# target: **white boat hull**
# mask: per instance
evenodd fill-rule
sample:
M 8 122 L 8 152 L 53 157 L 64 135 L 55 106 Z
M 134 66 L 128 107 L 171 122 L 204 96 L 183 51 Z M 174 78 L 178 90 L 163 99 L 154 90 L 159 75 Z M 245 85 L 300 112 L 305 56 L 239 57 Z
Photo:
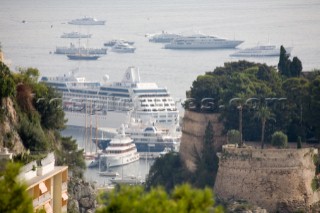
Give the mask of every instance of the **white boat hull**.
M 173 42 L 165 45 L 165 48 L 168 49 L 221 49 L 234 48 L 243 42 L 244 41 L 231 40 L 233 41 L 228 40 L 230 41 L 212 42 L 193 42 L 177 43 Z
M 140 157 L 139 153 L 135 152 L 134 154 L 133 152 L 125 155 L 110 156 L 106 156 L 102 157 L 105 158 L 106 162 L 106 163 L 108 166 L 109 167 L 114 167 L 129 164 L 133 162 L 138 161 Z

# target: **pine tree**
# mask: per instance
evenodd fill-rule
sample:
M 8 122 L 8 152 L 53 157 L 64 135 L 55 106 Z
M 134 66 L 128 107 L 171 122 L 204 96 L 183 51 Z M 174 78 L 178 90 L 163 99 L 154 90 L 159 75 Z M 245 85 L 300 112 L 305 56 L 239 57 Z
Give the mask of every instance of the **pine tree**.
M 209 121 L 207 126 L 205 132 L 202 149 L 200 153 L 195 149 L 195 165 L 196 163 L 195 179 L 194 183 L 196 187 L 200 187 L 202 188 L 206 186 L 211 186 L 213 187 L 215 181 L 215 177 L 218 169 L 218 159 L 214 146 L 214 134 L 213 127 L 210 121 Z
M 280 55 L 279 59 L 278 68 L 280 74 L 285 76 L 290 77 L 291 75 L 290 70 L 290 66 L 291 62 L 289 58 L 289 56 L 286 51 L 284 47 L 281 45 L 280 51 Z

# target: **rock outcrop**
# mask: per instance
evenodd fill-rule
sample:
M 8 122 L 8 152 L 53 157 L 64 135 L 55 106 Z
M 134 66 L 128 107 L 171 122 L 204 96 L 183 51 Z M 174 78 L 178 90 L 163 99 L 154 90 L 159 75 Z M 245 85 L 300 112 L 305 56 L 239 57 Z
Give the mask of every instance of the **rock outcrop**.
M 1 101 L 1 109 L 0 116 L 1 114 L 0 127 L 0 148 L 6 147 L 7 148 L 12 152 L 15 154 L 21 153 L 25 151 L 25 149 L 17 130 L 18 119 L 17 114 L 14 108 L 12 100 L 9 98 L 3 98 Z
M 68 187 L 69 197 L 68 204 L 68 208 L 69 210 L 73 210 L 74 212 L 87 213 L 94 212 L 96 208 L 97 205 L 96 200 L 96 192 L 95 187 L 94 185 L 77 178 L 73 178 L 69 180 Z

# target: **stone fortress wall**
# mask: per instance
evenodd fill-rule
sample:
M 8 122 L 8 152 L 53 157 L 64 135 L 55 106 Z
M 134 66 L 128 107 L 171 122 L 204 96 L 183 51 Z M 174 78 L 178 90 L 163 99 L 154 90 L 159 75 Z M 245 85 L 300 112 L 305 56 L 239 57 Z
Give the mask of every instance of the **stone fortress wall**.
M 214 189 L 215 195 L 221 199 L 226 200 L 230 199 L 237 200 L 245 200 L 262 207 L 271 212 L 294 212 L 300 209 L 307 213 L 311 205 L 319 201 L 320 197 L 319 190 L 313 191 L 311 186 L 312 181 L 315 177 L 315 169 L 314 159 L 317 154 L 317 149 L 310 148 L 298 149 L 258 149 L 250 147 L 242 148 L 237 148 L 232 144 L 223 145 L 227 143 L 226 136 L 223 135 L 223 125 L 219 120 L 219 114 L 213 114 L 199 113 L 186 110 L 184 115 L 182 127 L 182 135 L 180 149 L 180 156 L 190 170 L 194 170 L 195 166 L 192 154 L 195 148 L 199 151 L 202 149 L 203 138 L 206 127 L 209 121 L 211 121 L 215 136 L 214 140 L 216 150 L 220 151 L 219 155 L 219 168 Z
M 312 148 L 296 149 L 255 149 L 250 147 L 244 148 L 238 148 L 233 145 L 224 145 L 222 152 L 218 154 L 219 158 L 219 168 L 214 188 L 215 194 L 219 197 L 225 200 L 232 199 L 248 200 L 252 203 L 267 209 L 268 211 L 273 212 L 277 211 L 282 212 L 293 212 L 299 209 L 308 212 L 310 207 L 315 203 L 319 201 L 319 191 L 313 191 L 311 186 L 312 181 L 315 177 L 315 166 L 314 159 L 318 153 L 317 149 Z
M 226 138 L 223 134 L 223 126 L 221 122 L 219 122 L 219 114 L 205 113 L 199 113 L 191 111 L 185 110 L 182 126 L 182 134 L 180 148 L 180 154 L 182 159 L 185 163 L 188 168 L 192 171 L 196 168 L 195 167 L 193 156 L 193 154 L 195 147 L 199 151 L 202 149 L 205 130 L 209 121 L 210 121 L 213 127 L 215 147 L 217 151 L 221 150 L 222 144 L 226 144 Z

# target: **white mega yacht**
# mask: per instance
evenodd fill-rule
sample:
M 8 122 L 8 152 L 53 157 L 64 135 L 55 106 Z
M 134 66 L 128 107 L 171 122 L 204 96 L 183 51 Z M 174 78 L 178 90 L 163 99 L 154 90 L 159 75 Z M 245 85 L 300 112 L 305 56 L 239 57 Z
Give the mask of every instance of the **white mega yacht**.
M 157 34 L 150 36 L 149 40 L 150 42 L 161 43 L 168 43 L 175 39 L 182 37 L 180 36 L 182 35 L 171 33 L 167 33 L 169 32 L 162 31 L 162 32 L 163 33 Z
M 139 153 L 137 151 L 136 145 L 134 144 L 132 139 L 126 136 L 125 136 L 123 132 L 122 134 L 118 135 L 111 140 L 109 146 L 105 149 L 104 154 L 100 155 L 100 160 L 104 162 L 108 167 L 112 167 L 124 165 L 137 161 L 140 157 Z
M 243 49 L 238 51 L 233 54 L 232 54 L 229 56 L 236 57 L 279 57 L 280 55 L 280 47 L 278 47 L 274 45 L 257 45 L 257 46 L 250 48 Z M 286 53 L 289 57 L 290 56 L 292 49 L 292 47 L 286 47 Z
M 131 115 L 134 115 L 136 119 L 140 120 L 144 123 L 152 121 L 156 124 L 160 124 L 165 126 L 179 124 L 179 113 L 175 102 L 166 88 L 160 87 L 155 82 L 142 82 L 140 78 L 140 74 L 138 69 L 134 67 L 129 67 L 126 71 L 121 81 L 117 82 L 112 82 L 108 80 L 108 76 L 104 76 L 104 82 L 94 81 L 88 81 L 83 77 L 76 77 L 74 73 L 58 77 L 42 77 L 41 81 L 56 89 L 62 96 L 65 115 L 68 120 L 66 124 L 70 126 L 85 127 L 99 125 L 99 127 L 118 128 L 123 124 L 127 122 Z
M 234 40 L 219 38 L 215 36 L 206 35 L 200 34 L 194 34 L 196 35 L 188 36 L 182 36 L 173 40 L 169 43 L 165 45 L 166 50 L 167 49 L 219 49 L 234 48 L 244 42 L 245 41 L 239 40 Z

